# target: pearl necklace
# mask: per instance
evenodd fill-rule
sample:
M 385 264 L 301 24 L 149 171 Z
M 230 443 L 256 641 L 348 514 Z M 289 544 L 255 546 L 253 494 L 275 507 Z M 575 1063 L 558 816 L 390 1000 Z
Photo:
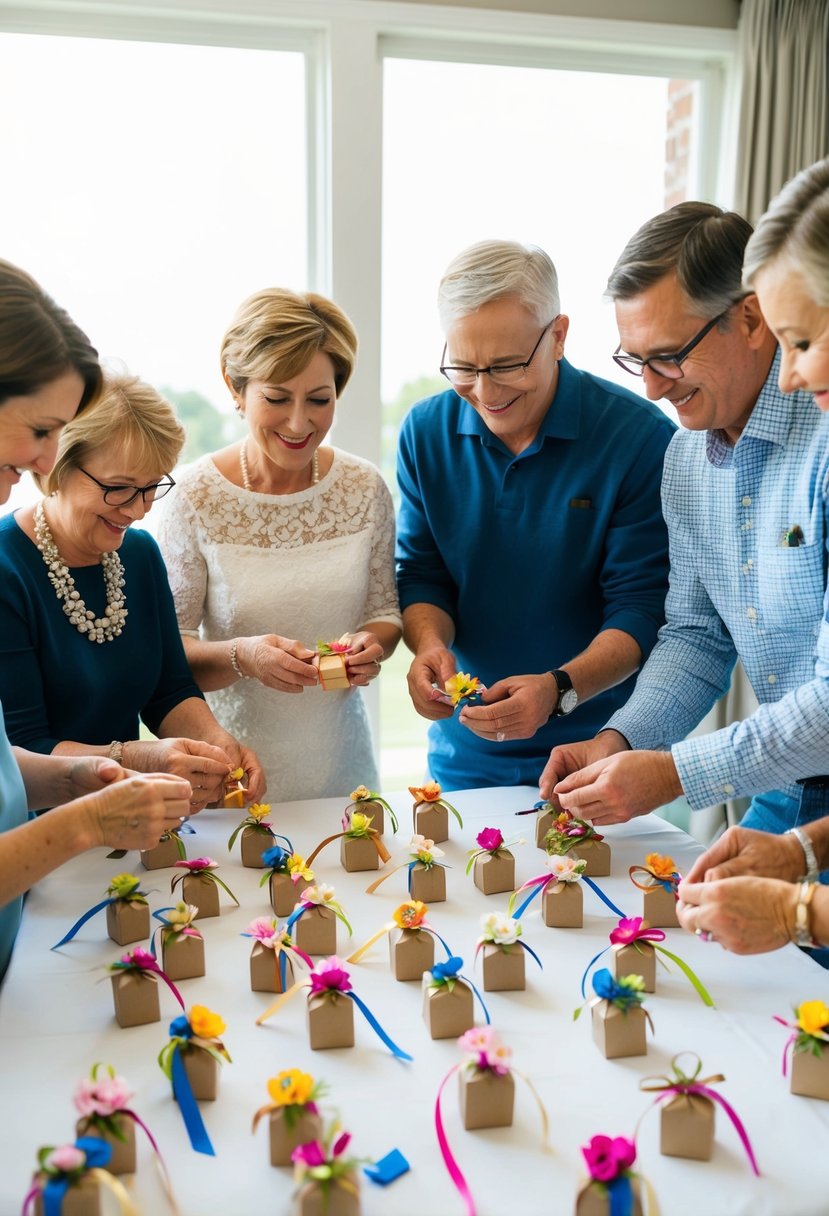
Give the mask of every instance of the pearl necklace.
M 239 457 L 242 480 L 244 489 L 249 492 L 253 492 L 250 481 L 245 440 L 241 444 Z M 319 481 L 319 473 L 318 450 L 315 449 L 312 459 L 311 468 L 311 486 L 316 485 Z
M 42 499 L 35 509 L 34 523 L 37 547 L 47 568 L 49 580 L 54 588 L 59 601 L 63 601 L 62 608 L 72 625 L 92 642 L 111 641 L 121 634 L 128 614 L 123 588 L 125 584 L 123 566 L 117 551 L 104 553 L 101 558 L 108 604 L 102 618 L 96 618 L 93 612 L 87 609 L 85 603 L 74 586 L 74 580 L 62 559 L 46 520 Z

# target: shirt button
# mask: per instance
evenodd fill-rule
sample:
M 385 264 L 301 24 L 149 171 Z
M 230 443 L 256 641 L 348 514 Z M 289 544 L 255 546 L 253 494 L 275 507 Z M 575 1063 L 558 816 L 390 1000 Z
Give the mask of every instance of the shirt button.
M 734 785 L 727 783 L 723 787 L 723 793 L 729 796 L 733 795 L 735 791 Z
M 749 620 L 755 620 L 757 615 L 756 609 L 753 607 L 749 607 L 746 611 L 746 615 Z
M 751 567 L 750 563 L 746 562 L 742 567 L 742 572 L 746 575 L 750 574 Z
M 748 558 L 746 564 L 749 568 L 753 567 L 753 558 L 749 557 L 751 558 Z
M 750 519 L 745 521 L 742 525 L 742 530 L 751 530 L 753 526 L 753 521 Z
M 767 682 L 770 684 L 774 684 L 777 682 L 777 678 L 776 674 L 772 673 L 767 676 Z
M 747 507 L 751 505 L 752 501 L 751 497 L 747 495 L 742 497 L 741 502 L 743 506 Z

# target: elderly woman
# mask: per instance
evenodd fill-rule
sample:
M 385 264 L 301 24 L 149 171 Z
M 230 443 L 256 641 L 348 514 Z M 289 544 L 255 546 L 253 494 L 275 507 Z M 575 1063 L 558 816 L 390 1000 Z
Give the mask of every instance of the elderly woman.
M 201 460 L 185 473 L 164 507 L 159 533 L 190 665 L 220 722 L 255 746 L 269 774 L 271 796 L 281 801 L 347 794 L 355 784 L 376 785 L 377 775 L 366 712 L 358 689 L 379 673 L 381 660 L 393 651 L 401 632 L 393 569 L 394 520 L 390 495 L 377 469 L 364 460 L 324 444 L 356 357 L 357 337 L 349 320 L 335 304 L 320 296 L 273 288 L 258 292 L 242 304 L 224 338 L 220 354 L 223 376 L 248 430 L 243 440 Z M 348 687 L 328 692 L 320 687 L 314 645 L 345 636 Z
M 741 954 L 778 949 L 792 939 L 802 946 L 829 945 L 829 890 L 815 881 L 829 870 L 829 822 L 828 818 L 796 828 L 782 838 L 771 839 L 760 833 L 733 827 L 695 863 L 681 887 L 680 919 L 685 928 Z M 744 285 L 757 294 L 764 317 L 781 347 L 780 388 L 788 393 L 802 388 L 813 393 L 818 408 L 829 412 L 829 157 L 800 173 L 783 188 L 759 223 L 745 250 Z M 829 966 L 829 950 L 821 950 L 817 957 L 823 966 Z M 829 778 L 820 781 L 824 797 Z M 829 738 L 825 771 L 829 772 Z
M 52 758 L 9 746 L 0 709 L 0 981 L 5 973 L 20 919 L 23 893 L 47 873 L 80 852 L 98 845 L 128 848 L 149 847 L 164 830 L 186 815 L 191 792 L 189 784 L 177 778 L 130 778 L 121 766 L 108 758 Z M 61 429 L 99 393 L 101 375 L 95 351 L 79 328 L 22 270 L 0 261 L 0 504 L 7 502 L 11 488 L 25 469 L 44 476 L 51 470 Z M 28 821 L 28 810 L 53 805 L 50 815 Z
M 43 754 L 107 756 L 136 771 L 166 771 L 188 779 L 193 789 L 193 811 L 220 797 L 230 769 L 245 768 L 252 797 L 263 791 L 263 777 L 256 758 L 219 726 L 192 679 L 181 644 L 164 566 L 153 538 L 144 531 L 131 528 L 174 483 L 169 475 L 183 444 L 184 433 L 169 405 L 149 386 L 133 377 L 108 378 L 99 402 L 63 429 L 53 470 L 39 479 L 48 496 L 35 506 L 0 520 L 0 689 L 10 741 Z M 159 739 L 138 740 L 139 716 Z

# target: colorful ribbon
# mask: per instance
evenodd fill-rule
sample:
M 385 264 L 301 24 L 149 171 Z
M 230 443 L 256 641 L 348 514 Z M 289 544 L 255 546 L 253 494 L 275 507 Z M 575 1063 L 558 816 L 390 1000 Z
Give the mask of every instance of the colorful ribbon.
M 510 897 L 508 907 L 510 915 L 514 915 L 516 919 L 520 919 L 526 909 L 532 901 L 538 895 L 551 883 L 557 883 L 560 879 L 553 873 L 545 875 L 541 875 L 526 881 Z M 585 883 L 615 915 L 621 918 L 625 915 L 603 892 L 595 882 L 585 875 L 581 875 L 579 880 Z M 513 911 L 515 899 L 522 891 L 533 888 L 529 896 L 522 902 L 517 910 Z
M 279 973 L 282 991 L 286 991 L 287 967 L 287 951 L 297 954 L 307 965 L 311 971 L 314 966 L 312 959 L 288 939 L 287 928 L 284 933 L 281 937 L 278 924 L 274 924 L 272 934 L 266 938 L 260 934 L 244 932 L 240 935 L 253 939 L 263 945 L 263 948 L 274 950 L 275 966 L 278 959 Z
M 476 962 L 481 949 L 484 945 L 489 944 L 503 947 L 511 945 L 518 945 L 531 955 L 533 959 L 537 962 L 539 968 L 543 970 L 543 965 L 540 959 L 533 949 L 525 942 L 520 938 L 516 938 L 512 943 L 501 943 L 482 936 L 476 943 L 475 953 L 473 963 L 473 967 Z
M 286 931 L 290 934 L 294 925 L 303 914 L 310 909 L 321 907 L 330 909 L 334 914 L 346 927 L 351 937 L 353 930 L 340 904 L 332 901 L 325 901 L 318 903 L 301 899 L 299 903 L 286 922 Z
M 206 1155 L 215 1156 L 215 1152 L 205 1126 L 181 1057 L 181 1050 L 178 1043 L 174 1043 L 172 1050 L 171 1067 L 173 1094 L 179 1105 L 191 1146 L 195 1151 Z
M 99 1185 L 108 1188 L 118 1202 L 122 1216 L 139 1216 L 123 1184 L 103 1167 L 110 1162 L 112 1151 L 111 1144 L 96 1137 L 79 1137 L 73 1146 L 86 1155 L 86 1167 L 80 1174 L 89 1174 Z M 29 1191 L 23 1201 L 22 1216 L 26 1216 L 37 1195 L 41 1195 L 44 1216 L 61 1216 L 65 1196 L 73 1180 L 69 1175 L 64 1173 L 57 1177 L 50 1177 L 44 1182 L 37 1182 Z
M 445 986 L 451 991 L 456 981 L 461 980 L 467 984 L 476 996 L 484 1014 L 487 1026 L 491 1024 L 491 1018 L 487 1007 L 478 989 L 470 979 L 461 973 L 460 969 L 463 965 L 463 959 L 458 956 L 450 956 L 445 963 L 436 963 L 431 970 L 432 980 L 430 987 L 439 988 Z
M 204 877 L 221 887 L 230 897 L 239 908 L 239 901 L 224 881 L 216 874 L 214 869 L 209 866 L 202 864 L 206 859 L 199 858 L 194 860 L 175 863 L 184 871 L 176 875 L 171 879 L 170 890 L 174 894 L 174 889 L 178 882 L 182 883 L 189 877 Z
M 189 923 L 185 924 L 174 924 L 164 917 L 164 913 L 175 910 L 174 906 L 169 906 L 157 910 L 152 913 L 153 917 L 161 922 L 152 936 L 150 942 L 150 951 L 153 958 L 157 957 L 157 938 L 159 934 L 163 934 L 165 929 L 169 932 L 164 938 L 165 943 L 168 936 L 190 936 L 202 938 L 202 934 L 196 927 Z
M 782 1060 L 782 1076 L 787 1077 L 788 1056 L 790 1048 L 795 1044 L 800 1036 L 816 1040 L 818 1044 L 822 1041 L 829 1043 L 829 1034 L 823 1031 L 815 1033 L 807 1032 L 797 1023 L 791 1023 L 776 1015 L 772 1015 L 774 1020 L 793 1031 L 784 1045 Z M 819 1052 L 824 1049 L 818 1048 Z
M 395 928 L 408 928 L 412 930 L 423 930 L 434 936 L 441 944 L 446 952 L 447 958 L 452 958 L 452 952 L 445 941 L 429 923 L 422 921 L 416 925 L 406 926 L 399 925 L 396 921 L 392 920 L 386 924 L 353 953 L 347 957 L 346 961 L 350 963 L 357 963 L 368 951 L 374 945 Z
M 678 886 L 682 876 L 674 870 L 668 879 L 659 875 L 647 865 L 634 865 L 629 867 L 629 876 L 636 887 L 642 891 L 647 892 L 660 886 L 667 892 L 672 894 L 677 901 L 679 899 Z M 652 881 L 648 883 L 639 882 L 633 875 L 640 872 L 650 877 Z
M 310 866 L 317 856 L 327 845 L 340 838 L 349 836 L 353 838 L 368 838 L 372 840 L 377 851 L 380 861 L 384 864 L 389 860 L 391 855 L 385 846 L 379 834 L 375 829 L 370 828 L 365 831 L 355 832 L 349 829 L 329 836 L 320 842 L 307 859 L 307 865 Z
M 675 963 L 685 975 L 705 1005 L 714 1008 L 714 1002 L 705 986 L 692 969 L 678 956 L 657 943 L 665 940 L 665 931 L 655 928 L 643 927 L 643 917 L 630 918 L 622 917 L 619 924 L 609 935 L 611 944 L 633 945 L 640 949 L 638 942 L 645 942 L 661 955 L 665 956 Z M 584 999 L 587 976 L 595 964 L 610 947 L 608 946 L 598 953 L 587 965 L 581 981 L 581 994 Z
M 93 907 L 83 914 L 68 931 L 61 940 L 49 949 L 55 950 L 67 943 L 74 938 L 82 926 L 95 915 L 112 904 L 121 902 L 120 897 L 113 897 L 104 900 Z
M 178 989 L 162 969 L 153 955 L 141 948 L 137 948 L 109 966 L 110 971 L 125 971 L 150 972 L 165 982 L 182 1009 L 186 1008 L 183 999 Z

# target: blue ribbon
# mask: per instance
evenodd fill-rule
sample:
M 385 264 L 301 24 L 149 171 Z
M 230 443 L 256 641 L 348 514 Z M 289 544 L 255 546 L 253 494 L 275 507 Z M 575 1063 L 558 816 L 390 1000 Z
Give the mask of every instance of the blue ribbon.
M 519 939 L 517 943 L 519 945 L 533 957 L 541 969 L 543 970 L 543 965 L 539 957 L 531 947 L 525 942 Z
M 620 919 L 625 917 L 626 913 L 622 912 L 601 890 L 588 876 L 582 876 L 582 881 L 588 885 L 599 897 L 605 905 L 611 909 Z
M 111 904 L 117 902 L 117 897 L 113 897 L 100 902 L 81 916 L 60 941 L 50 948 L 54 950 L 62 946 L 72 939 L 86 922 L 99 912 Z
M 625 1173 L 607 1183 L 610 1203 L 609 1216 L 631 1216 L 632 1206 L 632 1190 L 629 1178 Z
M 61 1216 L 64 1198 L 70 1185 L 70 1179 L 64 1174 L 57 1178 L 50 1178 L 42 1190 L 44 1216 Z M 112 1156 L 112 1146 L 98 1137 L 82 1137 L 75 1141 L 75 1147 L 86 1153 L 86 1168 L 97 1168 L 107 1166 Z
M 545 882 L 543 883 L 538 883 L 529 895 L 522 902 L 518 908 L 514 912 L 514 919 L 519 920 L 529 905 L 546 887 L 549 883 Z M 548 882 L 554 880 L 552 875 Z
M 447 943 L 432 927 L 425 930 L 429 932 L 441 943 L 445 950 L 447 955 L 447 959 L 452 958 L 452 953 Z
M 286 988 L 287 962 L 285 949 L 283 948 L 279 953 L 279 960 L 280 976 L 282 991 L 285 992 Z
M 386 1033 L 364 1002 L 352 991 L 348 991 L 344 995 L 348 996 L 361 1011 L 369 1024 L 397 1059 L 408 1061 L 412 1061 L 413 1057 L 396 1045 Z
M 489 1012 L 480 992 L 474 984 L 468 977 L 461 975 L 459 978 L 463 979 L 470 987 L 477 998 L 485 1015 L 485 1020 L 487 1025 L 491 1024 L 491 1018 Z
M 598 960 L 605 953 L 611 948 L 607 946 L 591 959 L 584 972 L 581 981 L 581 995 L 584 1000 L 586 996 L 586 983 L 588 975 L 592 968 Z M 594 981 L 594 989 L 595 987 L 595 979 Z
M 408 864 L 407 871 L 407 886 L 408 894 L 411 895 L 411 891 L 412 873 L 414 867 L 417 863 L 417 861 L 413 861 Z
M 290 936 L 293 926 L 302 914 L 307 910 L 308 906 L 314 906 L 312 905 L 304 905 L 300 904 L 290 915 L 286 923 L 286 931 Z
M 173 1048 L 171 1073 L 172 1077 L 173 1093 L 179 1104 L 191 1145 L 194 1151 L 207 1155 L 215 1156 L 215 1152 L 204 1124 L 183 1063 L 178 1045 Z M 181 1019 L 176 1019 L 171 1028 L 177 1024 Z

